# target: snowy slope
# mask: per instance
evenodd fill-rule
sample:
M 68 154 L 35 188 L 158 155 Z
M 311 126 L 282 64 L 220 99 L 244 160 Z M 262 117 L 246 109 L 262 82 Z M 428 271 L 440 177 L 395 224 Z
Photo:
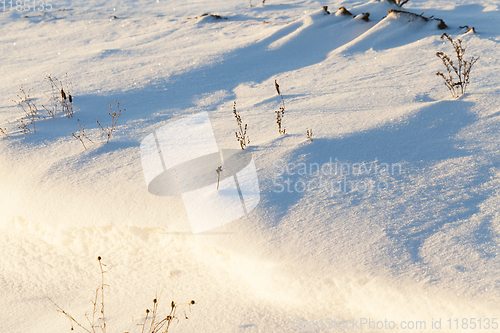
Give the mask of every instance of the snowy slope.
M 426 21 L 388 11 L 399 7 L 384 1 L 266 1 L 265 5 L 240 1 L 170 1 L 90 2 L 60 1 L 43 14 L 0 11 L 1 79 L 0 126 L 11 134 L 0 142 L 0 332 L 59 332 L 71 328 L 69 320 L 56 311 L 48 296 L 81 321 L 92 308 L 93 293 L 100 283 L 98 255 L 107 266 L 106 312 L 109 332 L 139 332 L 144 312 L 157 294 L 165 310 L 171 302 L 197 301 L 187 319 L 173 324 L 172 332 L 277 332 L 314 331 L 296 323 L 369 318 L 374 321 L 426 321 L 428 333 L 433 320 L 442 319 L 442 332 L 462 330 L 448 327 L 448 319 L 499 318 L 500 279 L 498 202 L 500 198 L 499 100 L 500 66 L 499 3 L 495 1 L 409 1 L 403 9 L 443 20 L 449 28 L 440 31 L 435 20 Z M 245 217 L 204 233 L 193 235 L 181 197 L 158 197 L 147 192 L 141 164 L 140 142 L 154 130 L 195 112 L 208 111 L 218 146 L 227 150 L 240 148 L 234 136 L 237 126 L 232 110 L 234 100 L 249 134 L 260 187 L 260 204 Z M 36 133 L 17 133 L 16 120 L 24 114 L 13 102 L 21 87 L 34 89 L 38 104 L 44 104 L 50 87 L 44 79 L 48 73 L 72 81 L 75 113 L 71 119 L 60 115 L 36 121 Z M 467 94 L 456 100 L 434 72 L 445 69 L 435 53 L 440 50 L 452 55 L 451 45 L 439 38 L 443 32 L 463 40 L 469 56 L 482 56 L 473 69 Z M 109 143 L 101 143 L 96 121 L 109 125 L 108 105 L 117 100 L 125 110 Z M 274 112 L 282 103 L 273 85 L 277 79 L 286 104 L 284 123 L 288 136 L 279 136 Z M 332 161 L 331 166 L 350 168 L 348 174 L 314 173 L 314 167 Z M 95 143 L 87 142 L 87 151 L 72 135 L 82 124 Z M 370 12 L 369 21 L 334 14 L 342 5 L 354 15 Z M 369 191 L 349 190 L 349 184 L 360 186 L 375 184 Z M 313 142 L 306 139 L 306 128 L 313 129 Z M 467 33 L 463 25 L 474 26 L 477 33 Z M 216 19 L 203 13 L 219 14 L 223 19 Z

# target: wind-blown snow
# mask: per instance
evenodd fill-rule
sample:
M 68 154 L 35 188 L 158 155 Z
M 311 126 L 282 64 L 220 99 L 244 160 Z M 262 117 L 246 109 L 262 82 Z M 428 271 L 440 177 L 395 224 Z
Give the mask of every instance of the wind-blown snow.
M 428 333 L 433 319 L 442 318 L 442 332 L 460 332 L 447 326 L 449 318 L 498 318 L 500 260 L 499 249 L 500 151 L 498 137 L 500 130 L 500 40 L 499 5 L 497 1 L 456 1 L 410 0 L 403 9 L 443 20 L 449 28 L 440 31 L 437 21 L 425 21 L 387 12 L 398 7 L 383 1 L 269 1 L 249 7 L 248 1 L 60 1 L 44 14 L 0 10 L 0 78 L 0 126 L 12 134 L 0 140 L 0 332 L 60 332 L 70 328 L 69 320 L 56 310 L 49 297 L 80 320 L 92 309 L 92 298 L 101 281 L 97 255 L 106 263 L 106 311 L 109 332 L 135 332 L 156 294 L 166 310 L 171 302 L 196 301 L 188 319 L 173 324 L 172 332 L 294 332 L 294 318 L 306 321 L 366 319 L 396 321 L 426 320 Z M 173 121 L 204 111 L 208 112 L 219 149 L 239 149 L 232 106 L 235 100 L 251 141 L 250 148 L 259 180 L 260 202 L 248 215 L 218 228 L 193 236 L 181 196 L 161 197 L 148 193 L 141 163 L 140 143 L 147 135 Z M 21 87 L 34 89 L 40 105 L 49 89 L 43 78 L 50 73 L 73 82 L 75 117 L 38 120 L 36 133 L 14 133 L 22 110 L 12 102 Z M 467 94 L 454 100 L 435 71 L 445 69 L 435 53 L 440 50 L 452 56 L 451 44 L 439 38 L 443 32 L 463 40 L 469 56 L 481 56 L 472 71 Z M 108 144 L 101 143 L 96 121 L 109 125 L 108 105 L 117 100 L 125 110 Z M 341 175 L 314 173 L 314 167 L 330 163 L 363 170 L 363 174 Z M 288 136 L 279 136 L 274 112 L 282 104 L 273 84 L 277 79 L 286 104 L 284 123 Z M 379 186 L 381 190 L 337 192 L 340 181 Z M 86 149 L 70 135 L 83 125 L 94 142 Z M 369 21 L 333 15 L 341 5 L 355 15 L 370 12 Z M 313 142 L 306 139 L 306 128 L 313 129 Z M 477 33 L 466 33 L 464 26 L 475 27 Z M 221 15 L 221 19 L 201 15 L 205 13 Z M 329 15 L 320 7 L 328 5 Z

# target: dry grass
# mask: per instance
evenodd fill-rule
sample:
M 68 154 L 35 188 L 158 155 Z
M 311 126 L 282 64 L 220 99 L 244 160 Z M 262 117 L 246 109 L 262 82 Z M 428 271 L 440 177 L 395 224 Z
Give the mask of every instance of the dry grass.
M 85 150 L 88 148 L 85 145 L 85 139 L 93 143 L 93 142 L 86 134 L 84 125 L 79 125 L 80 129 L 75 135 L 75 133 L 71 133 L 71 135 L 81 142 Z
M 33 95 L 32 89 L 30 89 L 26 92 L 22 86 L 20 90 L 21 93 L 17 95 L 19 100 L 14 100 L 15 103 L 20 106 L 25 114 L 25 119 L 29 119 L 31 121 L 33 128 L 33 132 L 36 132 L 35 119 L 39 119 L 40 117 L 38 113 L 38 109 L 35 103 L 35 99 Z
M 285 114 L 285 102 L 278 83 L 277 84 L 277 80 L 275 80 L 275 87 L 278 94 L 281 98 L 282 102 L 282 106 L 280 106 L 279 110 L 275 110 L 276 116 L 276 121 L 278 125 L 279 134 L 283 136 L 287 134 L 283 123 L 283 119 Z
M 101 122 L 97 121 L 98 127 L 100 128 L 101 132 L 101 142 L 105 141 L 104 140 L 104 137 L 106 137 L 106 142 L 107 144 L 110 140 L 111 136 L 116 127 L 117 122 L 119 118 L 124 111 L 126 111 L 126 109 L 122 110 L 120 108 L 120 104 L 124 102 L 118 102 L 115 100 L 117 108 L 117 111 L 113 111 L 112 105 L 111 105 L 107 103 L 107 104 L 109 108 L 110 112 L 108 113 L 111 118 L 111 126 L 108 126 L 104 127 L 99 123 Z
M 473 57 L 469 60 L 465 59 L 466 48 L 460 39 L 454 40 L 447 34 L 444 32 L 440 39 L 447 39 L 452 45 L 457 59 L 456 63 L 447 55 L 443 52 L 437 52 L 436 56 L 440 58 L 447 70 L 447 74 L 439 71 L 435 75 L 442 77 L 446 86 L 450 91 L 453 97 L 457 98 L 463 95 L 466 91 L 467 86 L 470 84 L 470 73 L 473 66 L 480 57 Z
M 247 129 L 248 127 L 246 123 L 243 128 L 243 124 L 240 116 L 236 109 L 236 102 L 235 100 L 233 107 L 233 113 L 236 119 L 238 127 L 239 127 L 239 132 L 235 132 L 236 137 L 239 143 L 242 150 L 243 150 L 250 144 L 250 140 L 247 134 Z
M 27 133 L 36 133 L 36 121 L 40 119 L 44 119 L 48 117 L 55 118 L 59 107 L 70 118 L 73 114 L 73 97 L 70 92 L 72 88 L 72 84 L 68 82 L 67 73 L 65 83 L 52 76 L 49 74 L 46 78 L 51 86 L 51 93 L 48 95 L 49 101 L 52 105 L 48 107 L 42 103 L 42 109 L 39 109 L 35 101 L 36 99 L 33 89 L 26 90 L 22 87 L 20 87 L 20 94 L 17 95 L 17 99 L 13 100 L 16 105 L 20 106 L 24 113 L 24 116 L 16 119 L 19 132 L 13 132 L 16 133 L 23 133 L 26 139 Z M 2 128 L 1 133 L 4 136 L 8 136 L 6 130 Z M 42 115 L 40 111 L 44 109 L 47 113 L 47 115 Z
M 74 330 L 74 325 L 89 333 L 94 333 L 99 332 L 106 333 L 107 329 L 105 310 L 104 288 L 108 286 L 104 281 L 104 274 L 107 272 L 103 269 L 106 265 L 102 262 L 100 255 L 98 258 L 101 275 L 101 285 L 96 289 L 93 302 L 93 308 L 91 313 L 84 313 L 87 323 L 83 324 L 65 310 L 50 298 L 48 298 L 57 308 L 57 310 L 67 317 L 71 323 L 71 330 Z M 172 301 L 166 315 L 160 315 L 157 298 L 154 298 L 152 310 L 146 309 L 146 314 L 143 323 L 138 325 L 142 327 L 141 333 L 167 333 L 174 320 L 179 321 L 179 317 L 182 313 L 185 319 L 188 319 L 186 309 L 191 310 L 191 305 L 195 304 L 194 299 L 188 303 L 182 303 L 178 304 Z
M 223 170 L 223 167 L 222 166 L 218 166 L 218 168 L 216 170 L 217 176 L 218 174 L 217 183 L 217 190 L 219 189 L 220 175 Z
M 313 141 L 312 136 L 313 138 L 313 130 L 311 129 L 306 128 L 306 136 L 308 140 Z
M 50 74 L 45 77 L 51 86 L 51 92 L 48 96 L 52 106 L 48 107 L 44 105 L 43 106 L 51 118 L 55 118 L 57 114 L 59 107 L 63 111 L 68 118 L 72 117 L 74 113 L 73 106 L 73 98 L 72 91 L 73 87 L 72 83 L 68 81 L 68 75 L 66 72 L 66 77 L 64 82 L 55 77 Z
M 22 86 L 20 89 L 21 93 L 17 95 L 18 100 L 12 100 L 15 104 L 21 107 L 25 115 L 22 117 L 15 120 L 19 123 L 17 126 L 26 138 L 27 133 L 36 132 L 36 128 L 35 121 L 42 117 L 38 114 L 39 110 L 35 103 L 34 91 L 33 93 L 31 88 L 26 92 Z

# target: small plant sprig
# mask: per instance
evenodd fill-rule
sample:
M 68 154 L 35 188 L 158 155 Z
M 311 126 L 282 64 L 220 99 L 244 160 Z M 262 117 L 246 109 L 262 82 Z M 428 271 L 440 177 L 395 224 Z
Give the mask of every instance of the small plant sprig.
M 28 123 L 26 122 L 24 118 L 20 118 L 15 120 L 18 121 L 17 128 L 23 133 L 25 138 L 27 137 L 27 133 L 31 133 L 31 130 Z
M 99 255 L 97 259 L 98 259 L 101 273 L 101 283 L 100 287 L 96 290 L 95 297 L 93 304 L 93 319 L 94 321 L 94 316 L 97 311 L 98 303 L 97 304 L 99 290 L 100 290 L 101 298 L 101 304 L 100 302 L 101 307 L 100 311 L 101 315 L 98 319 L 98 324 L 101 329 L 103 333 L 106 333 L 106 323 L 104 307 L 104 287 L 109 285 L 104 285 L 104 276 L 105 270 L 104 272 L 103 266 L 107 266 L 106 265 L 102 263 L 101 258 L 102 259 Z
M 178 314 L 183 313 L 185 319 L 188 319 L 186 311 L 184 307 L 188 306 L 190 312 L 191 310 L 191 305 L 195 304 L 195 300 L 192 300 L 188 303 L 180 303 L 178 304 L 172 301 L 170 307 L 170 313 L 162 319 L 158 321 L 158 301 L 156 297 L 153 301 L 153 310 L 146 309 L 146 315 L 143 324 L 141 324 L 142 328 L 141 333 L 167 333 L 174 319 L 179 323 Z M 146 325 L 149 316 L 151 312 L 151 321 L 147 329 Z
M 217 185 L 217 191 L 219 188 L 220 174 L 223 170 L 223 167 L 222 166 L 218 166 L 218 168 L 216 170 L 217 176 L 218 174 Z
M 58 80 L 49 74 L 44 78 L 49 81 L 52 90 L 49 99 L 53 104 L 54 106 L 50 108 L 50 109 L 43 105 L 42 105 L 47 112 L 50 117 L 55 118 L 57 113 L 57 108 L 59 103 L 59 96 L 58 91 L 59 89 L 57 85 Z
M 17 127 L 26 139 L 27 133 L 36 133 L 36 120 L 46 118 L 46 116 L 42 116 L 39 109 L 36 104 L 33 90 L 31 89 L 26 90 L 21 86 L 20 92 L 17 96 L 17 100 L 12 100 L 15 104 L 21 107 L 25 115 L 15 120 L 18 122 Z M 47 107 L 42 104 L 42 108 L 46 110 L 49 117 L 55 118 L 59 104 L 61 105 L 63 110 L 68 117 L 73 116 L 73 97 L 70 92 L 72 88 L 72 84 L 68 82 L 67 73 L 66 76 L 66 82 L 64 83 L 49 74 L 46 78 L 52 86 L 52 92 L 48 100 L 53 102 L 53 107 Z M 2 132 L 4 136 L 7 132 Z
M 445 85 L 450 91 L 453 97 L 457 98 L 461 96 L 465 93 L 467 86 L 470 82 L 470 72 L 473 66 L 480 57 L 472 57 L 468 62 L 464 57 L 466 47 L 462 45 L 462 41 L 458 38 L 455 42 L 447 33 L 443 33 L 441 37 L 442 41 L 445 37 L 453 45 L 458 64 L 455 64 L 451 58 L 442 52 L 437 52 L 435 55 L 441 59 L 447 70 L 447 75 L 439 71 L 436 74 L 444 79 Z
M 306 133 L 307 139 L 310 139 L 308 140 L 313 141 L 312 137 L 313 135 L 313 131 L 311 128 L 310 131 L 307 127 L 306 129 Z
M 101 131 L 101 142 L 103 142 L 103 138 L 106 137 L 106 143 L 108 143 L 114 130 L 115 130 L 118 119 L 121 115 L 126 109 L 121 110 L 120 107 L 120 103 L 124 103 L 123 102 L 118 102 L 115 100 L 117 107 L 117 111 L 113 111 L 112 107 L 113 106 L 108 103 L 107 104 L 110 110 L 109 114 L 111 117 L 111 127 L 108 126 L 104 127 L 101 125 L 99 121 L 97 121 L 97 123 Z
M 51 94 L 49 97 L 53 104 L 54 105 L 50 108 L 43 106 L 51 118 L 55 118 L 58 110 L 58 105 L 60 105 L 62 110 L 68 118 L 72 117 L 74 112 L 72 103 L 73 101 L 73 97 L 71 93 L 72 89 L 72 83 L 68 81 L 68 75 L 66 72 L 66 78 L 65 83 L 50 74 L 45 77 L 49 82 L 51 86 Z
M 25 116 L 16 120 L 19 122 L 18 126 L 26 137 L 26 133 L 31 132 L 31 130 L 28 126 L 24 121 L 24 119 L 28 119 L 30 121 L 33 128 L 33 132 L 36 132 L 35 119 L 39 119 L 41 118 L 38 113 L 38 109 L 34 101 L 34 97 L 32 95 L 32 90 L 30 89 L 26 92 L 23 87 L 20 87 L 20 92 L 17 96 L 19 100 L 13 100 L 13 102 L 21 107 L 25 114 Z
M 96 289 L 95 296 L 93 303 L 93 309 L 91 317 L 88 313 L 84 314 L 91 328 L 88 328 L 83 325 L 72 316 L 64 310 L 57 304 L 51 298 L 47 297 L 58 309 L 57 311 L 62 313 L 70 320 L 71 324 L 71 330 L 75 330 L 73 329 L 73 322 L 84 330 L 89 333 L 96 333 L 96 326 L 100 329 L 102 333 L 106 333 L 106 322 L 104 310 L 104 287 L 109 285 L 104 284 L 104 273 L 106 273 L 103 267 L 107 265 L 102 263 L 100 255 L 98 258 L 101 274 L 101 285 Z M 98 310 L 99 305 L 98 298 L 100 293 L 100 308 L 99 312 L 102 314 L 96 319 L 95 317 Z
M 3 137 L 7 137 L 9 136 L 7 132 L 7 129 L 5 128 L 0 127 L 0 135 L 1 133 Z
M 85 145 L 84 139 L 86 139 L 91 142 L 94 143 L 90 138 L 86 135 L 84 125 L 77 125 L 81 128 L 80 129 L 75 135 L 75 133 L 71 133 L 73 137 L 81 142 L 83 146 L 85 149 L 86 151 L 87 147 Z
M 242 150 L 243 150 L 247 147 L 246 146 L 250 144 L 250 140 L 248 136 L 247 135 L 247 124 L 244 125 L 244 129 L 242 126 L 242 121 L 240 116 L 236 109 L 236 101 L 234 101 L 233 109 L 233 113 L 235 116 L 237 123 L 239 127 L 239 132 L 235 132 L 236 137 L 239 143 Z
M 62 107 L 64 113 L 69 117 L 67 118 L 72 117 L 74 112 L 73 113 L 72 99 L 72 95 L 68 93 L 67 95 L 64 90 L 65 89 L 61 89 Z
M 104 310 L 105 306 L 104 297 L 104 287 L 108 286 L 104 281 L 104 274 L 107 272 L 103 269 L 106 265 L 102 263 L 102 259 L 99 255 L 98 258 L 101 274 L 101 284 L 96 290 L 94 300 L 92 314 L 85 313 L 85 316 L 88 322 L 88 325 L 84 325 L 67 312 L 54 301 L 50 297 L 46 297 L 57 307 L 57 311 L 65 315 L 71 321 L 71 330 L 74 330 L 73 323 L 88 333 L 96 333 L 99 329 L 102 333 L 106 333 L 107 326 L 106 323 L 106 318 Z M 143 323 L 138 325 L 143 327 L 141 333 L 167 333 L 174 319 L 179 322 L 178 316 L 182 313 L 186 319 L 188 319 L 185 307 L 187 306 L 191 312 L 191 305 L 195 304 L 195 300 L 192 300 L 188 303 L 182 303 L 178 304 L 173 301 L 171 302 L 170 311 L 168 315 L 161 317 L 158 312 L 158 301 L 156 297 L 153 301 L 153 306 L 152 311 L 146 308 L 146 315 Z M 151 317 L 148 328 L 146 324 Z M 95 314 L 100 313 L 97 319 Z
M 284 126 L 283 121 L 285 110 L 285 104 L 283 96 L 281 93 L 277 80 L 275 80 L 275 87 L 278 94 L 281 98 L 282 102 L 282 106 L 277 110 L 275 111 L 276 115 L 276 121 L 278 125 L 278 128 L 280 135 L 286 136 L 286 130 Z

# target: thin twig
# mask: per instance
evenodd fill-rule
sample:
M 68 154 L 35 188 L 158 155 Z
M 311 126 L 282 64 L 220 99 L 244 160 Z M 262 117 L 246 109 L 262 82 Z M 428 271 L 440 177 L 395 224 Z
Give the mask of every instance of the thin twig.
M 275 111 L 276 115 L 276 121 L 278 125 L 278 129 L 280 134 L 284 136 L 286 135 L 286 130 L 283 124 L 283 120 L 285 112 L 285 105 L 284 98 L 280 90 L 279 85 L 275 79 L 275 87 L 278 94 L 281 98 L 282 102 L 282 106 L 277 110 Z
M 58 311 L 62 313 L 67 317 L 73 322 L 76 323 L 76 324 L 87 332 L 92 333 L 91 331 L 90 331 L 82 325 L 75 319 L 69 314 L 61 308 L 58 304 L 54 302 L 51 298 L 47 297 L 58 309 Z
M 102 325 L 100 326 L 103 333 L 106 333 L 106 325 L 104 307 L 104 285 L 105 287 L 104 280 L 104 275 L 105 271 L 103 270 L 103 266 L 107 266 L 106 265 L 102 263 L 101 258 L 99 255 L 98 259 L 100 267 L 101 273 L 101 310 L 102 318 Z

